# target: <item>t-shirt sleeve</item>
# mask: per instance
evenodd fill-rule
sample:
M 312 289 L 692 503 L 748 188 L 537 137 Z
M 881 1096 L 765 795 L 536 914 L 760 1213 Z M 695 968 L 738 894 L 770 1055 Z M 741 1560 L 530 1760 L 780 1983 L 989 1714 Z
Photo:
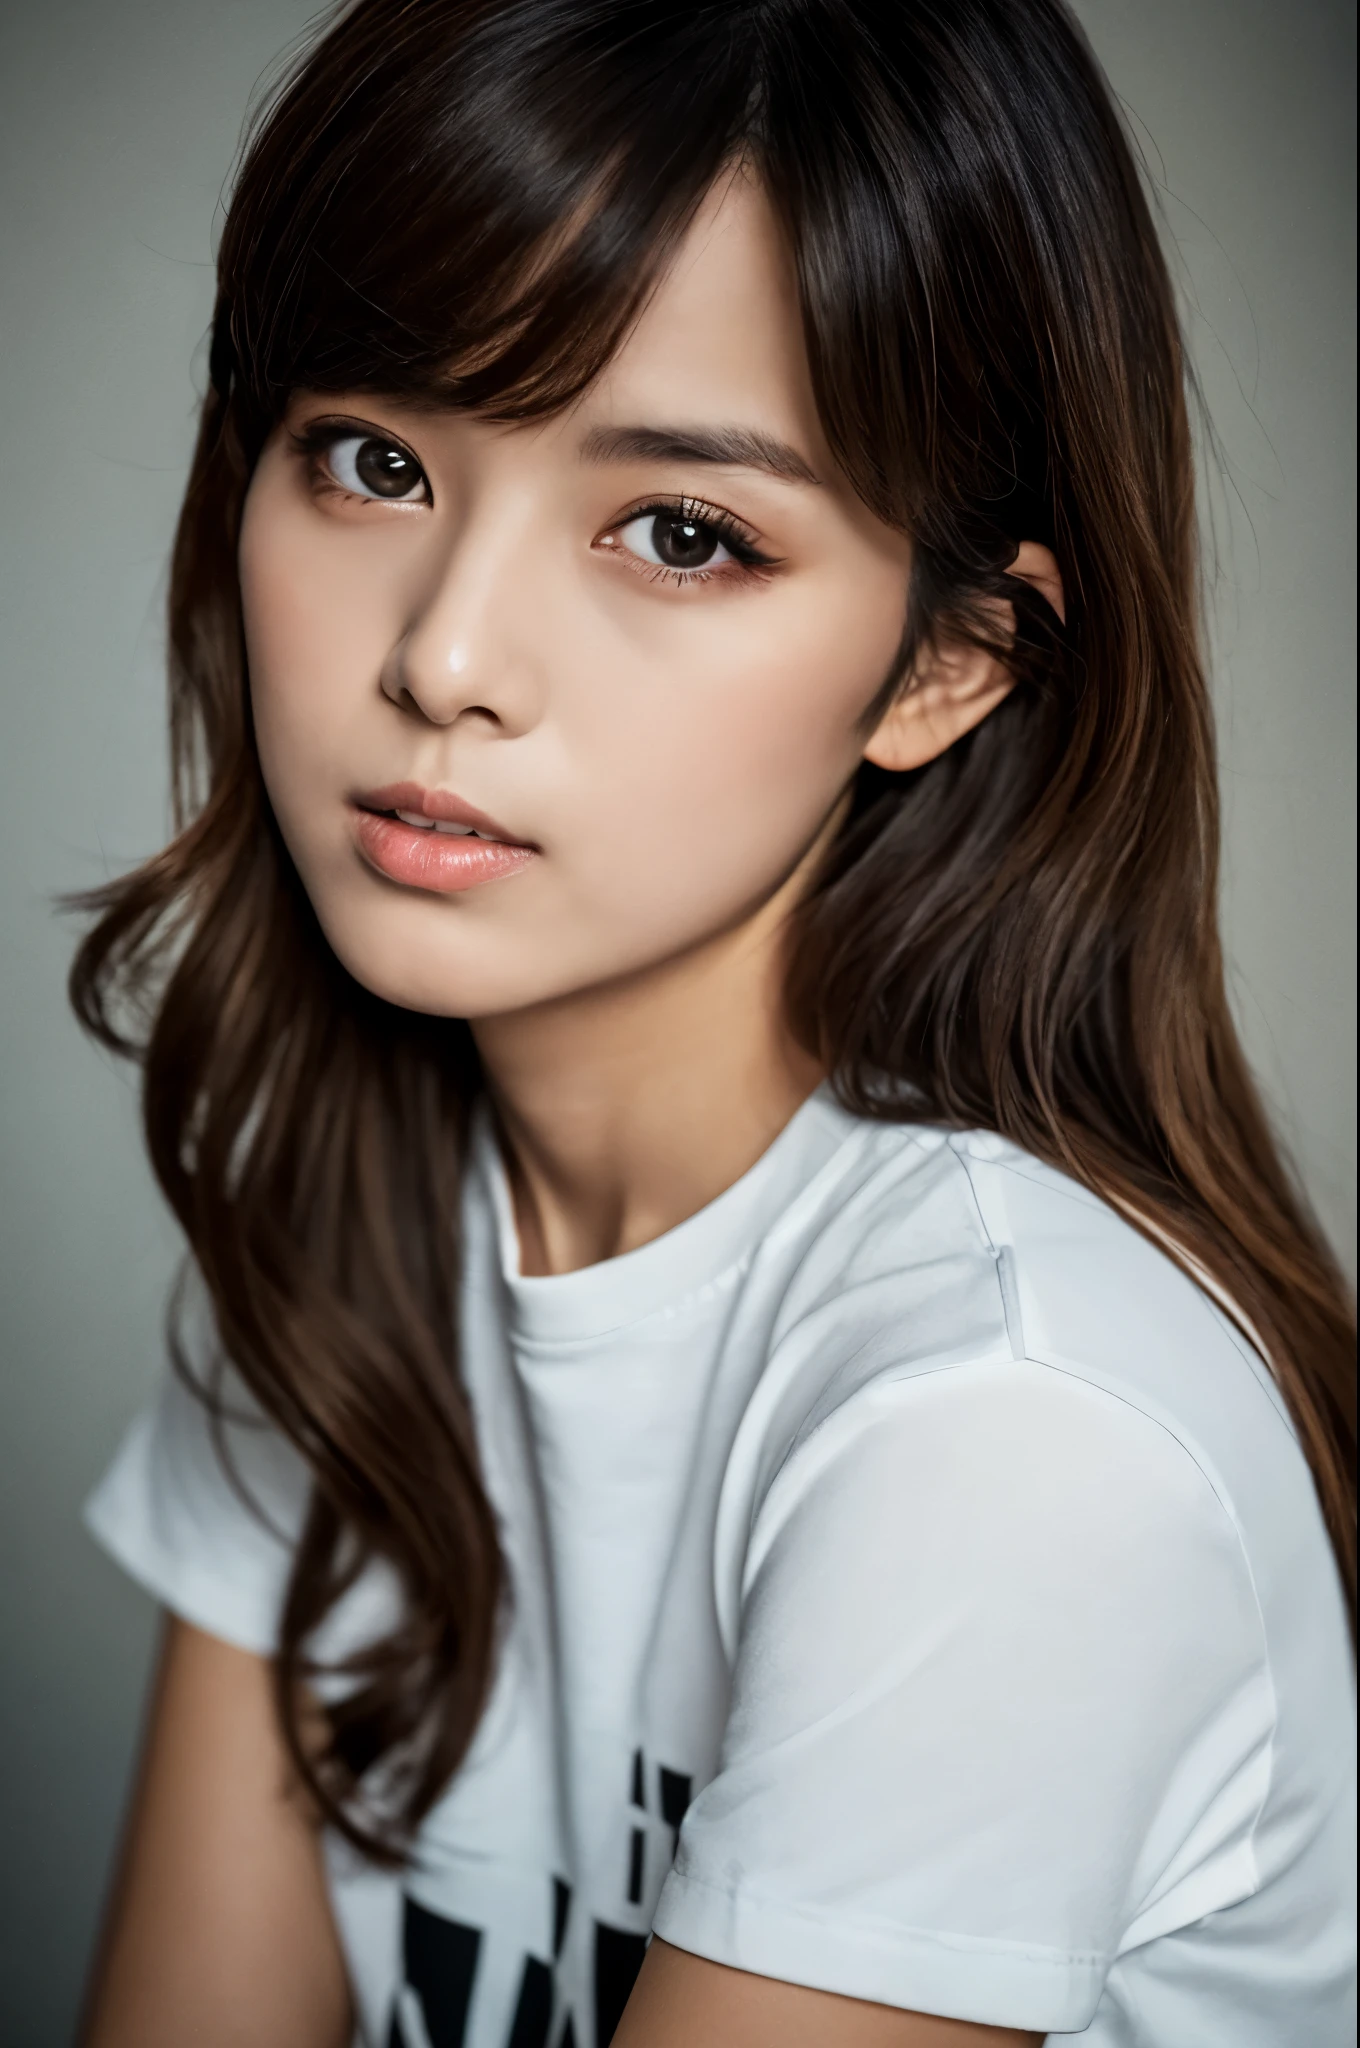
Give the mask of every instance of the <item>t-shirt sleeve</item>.
M 233 1374 L 222 1386 L 220 1444 L 206 1405 L 174 1376 L 168 1378 L 157 1401 L 133 1421 L 110 1467 L 85 1506 L 85 1522 L 103 1548 L 154 1597 L 182 1619 L 237 1646 L 264 1655 L 274 1649 L 292 1556 L 310 1495 L 310 1475 L 302 1458 L 260 1412 Z
M 734 1967 L 907 2009 L 1048 2033 L 1086 2028 L 1118 1954 L 1250 1894 L 1257 1883 L 1251 1836 L 1266 1791 L 1275 1708 L 1254 1589 L 1234 1523 L 1196 1459 L 1155 1419 L 1076 1376 L 1023 1360 L 875 1381 L 827 1419 L 789 1457 L 756 1513 L 747 1554 L 731 1706 L 718 1773 L 690 1809 L 654 1924 L 667 1942 Z

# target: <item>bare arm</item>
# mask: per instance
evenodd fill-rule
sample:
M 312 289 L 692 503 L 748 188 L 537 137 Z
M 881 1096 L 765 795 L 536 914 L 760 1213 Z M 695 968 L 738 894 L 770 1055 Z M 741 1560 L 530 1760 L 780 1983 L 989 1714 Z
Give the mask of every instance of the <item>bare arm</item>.
M 821 1992 L 732 1969 L 695 1956 L 654 1937 L 614 2040 L 613 2048 L 1038 2048 L 1042 2035 L 930 2016 Z
M 173 1619 L 164 1638 L 140 1772 L 91 1992 L 82 2048 L 288 2048 L 343 2048 L 350 2038 L 350 2004 L 346 1974 L 326 1895 L 319 1840 L 301 1800 L 289 1790 L 290 1770 L 276 1725 L 267 1663 Z

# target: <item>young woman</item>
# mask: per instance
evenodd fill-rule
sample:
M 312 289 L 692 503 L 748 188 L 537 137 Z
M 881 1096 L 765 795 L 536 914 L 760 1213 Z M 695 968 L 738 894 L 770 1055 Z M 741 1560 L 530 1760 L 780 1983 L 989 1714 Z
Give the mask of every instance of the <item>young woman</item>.
M 253 137 L 223 236 L 209 391 L 172 572 L 172 722 L 183 827 L 167 850 L 106 892 L 73 981 L 90 1029 L 145 1061 L 146 1135 L 211 1312 L 95 1497 L 94 1528 L 170 1611 L 143 1772 L 85 2034 L 92 2048 L 341 2048 L 605 2048 L 1000 2045 L 1076 2033 L 1102 2048 L 1339 2048 L 1349 2037 L 1349 1320 L 1341 1282 L 1274 1149 L 1228 1020 L 1215 920 L 1215 768 L 1197 641 L 1190 445 L 1171 293 L 1127 142 L 1095 64 L 1058 1 L 358 0 L 311 50 Z

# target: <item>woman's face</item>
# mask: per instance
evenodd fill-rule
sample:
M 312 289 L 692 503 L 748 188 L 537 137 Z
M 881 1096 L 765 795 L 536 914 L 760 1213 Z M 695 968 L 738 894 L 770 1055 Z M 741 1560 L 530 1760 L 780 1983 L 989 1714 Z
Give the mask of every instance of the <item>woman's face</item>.
M 891 669 L 904 631 L 909 545 L 872 518 L 836 475 L 813 405 L 789 263 L 760 189 L 740 175 L 712 195 L 630 338 L 577 406 L 548 422 L 507 428 L 374 395 L 299 393 L 262 456 L 247 499 L 240 557 L 253 706 L 264 777 L 284 836 L 332 947 L 356 978 L 383 998 L 431 1013 L 487 1018 L 653 969 L 754 916 L 818 845 L 864 750 L 863 715 Z

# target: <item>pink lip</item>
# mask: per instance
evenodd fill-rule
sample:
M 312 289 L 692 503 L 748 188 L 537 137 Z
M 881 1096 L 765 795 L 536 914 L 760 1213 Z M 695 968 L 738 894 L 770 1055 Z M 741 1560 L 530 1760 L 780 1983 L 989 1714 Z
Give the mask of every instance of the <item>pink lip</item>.
M 466 826 L 495 840 L 516 845 L 524 845 L 492 818 L 450 792 L 427 789 L 412 782 L 401 782 L 358 794 L 354 801 L 364 810 L 376 812 L 413 811 L 436 820 Z
M 413 783 L 400 783 L 361 793 L 355 800 L 356 835 L 361 852 L 376 870 L 400 884 L 438 893 L 460 892 L 516 872 L 537 857 L 537 848 L 512 839 L 492 818 L 448 792 L 427 790 Z M 409 824 L 388 814 L 400 809 L 490 835 L 481 839 L 444 834 Z

